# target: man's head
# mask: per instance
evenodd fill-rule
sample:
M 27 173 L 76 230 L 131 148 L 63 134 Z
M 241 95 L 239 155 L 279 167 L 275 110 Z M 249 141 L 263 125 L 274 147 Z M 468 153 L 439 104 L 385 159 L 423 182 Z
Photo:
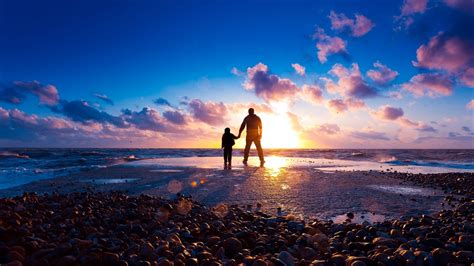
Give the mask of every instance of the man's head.
M 252 115 L 253 113 L 254 115 L 254 109 L 253 108 L 249 108 L 248 113 Z

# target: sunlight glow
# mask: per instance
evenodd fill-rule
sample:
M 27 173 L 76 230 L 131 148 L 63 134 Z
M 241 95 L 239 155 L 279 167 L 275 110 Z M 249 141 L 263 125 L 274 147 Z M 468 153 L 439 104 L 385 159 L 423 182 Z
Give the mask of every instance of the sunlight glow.
M 265 164 L 265 170 L 271 178 L 275 178 L 279 176 L 287 165 L 287 163 L 286 159 L 281 157 L 275 156 L 271 156 L 266 158 L 265 159 L 266 163 Z
M 278 111 L 272 114 L 261 114 L 260 116 L 262 120 L 263 127 L 262 148 L 301 148 L 301 142 L 298 134 L 293 127 L 292 121 L 288 115 L 288 105 L 283 103 L 282 103 L 275 106 Z

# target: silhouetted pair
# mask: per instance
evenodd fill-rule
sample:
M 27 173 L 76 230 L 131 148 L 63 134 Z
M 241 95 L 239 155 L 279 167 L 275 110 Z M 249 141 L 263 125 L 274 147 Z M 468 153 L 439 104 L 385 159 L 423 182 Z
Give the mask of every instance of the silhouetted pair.
M 230 131 L 230 128 L 226 128 L 224 133 L 222 137 L 222 147 L 224 150 L 224 164 L 225 168 L 231 168 L 232 152 L 232 147 L 236 142 L 233 140 L 240 138 L 242 131 L 247 127 L 246 136 L 246 145 L 244 151 L 244 158 L 243 162 L 246 166 L 248 159 L 249 153 L 252 143 L 255 143 L 260 161 L 260 166 L 263 166 L 265 161 L 264 160 L 263 151 L 261 146 L 262 130 L 262 123 L 260 118 L 254 113 L 254 109 L 250 108 L 248 111 L 249 114 L 245 117 L 241 125 L 238 136 L 233 135 Z

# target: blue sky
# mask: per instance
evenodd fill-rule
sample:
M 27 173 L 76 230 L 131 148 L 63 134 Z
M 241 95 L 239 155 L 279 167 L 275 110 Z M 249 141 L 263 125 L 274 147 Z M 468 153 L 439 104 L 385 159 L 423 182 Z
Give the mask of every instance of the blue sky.
M 7 146 L 51 145 L 84 146 L 101 143 L 107 146 L 126 146 L 131 144 L 120 137 L 137 134 L 135 144 L 143 147 L 186 146 L 215 146 L 222 127 L 228 125 L 236 129 L 247 108 L 238 111 L 232 104 L 260 104 L 272 107 L 278 102 L 285 102 L 285 109 L 278 114 L 273 109 L 268 115 L 293 120 L 287 113 L 296 114 L 303 126 L 292 130 L 301 141 L 297 147 L 357 147 L 373 141 L 373 147 L 472 147 L 472 134 L 461 127 L 473 129 L 472 110 L 468 103 L 473 99 L 472 86 L 473 49 L 471 30 L 467 29 L 473 15 L 473 4 L 462 0 L 435 1 L 431 0 L 381 1 L 375 4 L 369 1 L 82 1 L 75 2 L 53 1 L 20 1 L 0 2 L 0 80 L 4 96 L 0 106 L 5 113 L 5 129 L 0 132 L 0 144 Z M 258 93 L 259 80 L 252 80 L 247 70 L 261 62 L 268 67 L 267 74 L 292 81 L 297 92 L 305 85 L 317 85 L 323 99 L 310 103 L 293 93 L 271 98 Z M 357 97 L 342 89 L 329 93 L 327 79 L 337 82 L 340 77 L 328 73 L 337 63 L 350 70 L 353 63 L 358 65 L 363 83 L 378 92 L 375 97 Z M 18 110 L 29 116 L 61 118 L 75 129 L 75 133 L 55 132 L 65 141 L 57 144 L 33 127 L 26 125 L 11 114 L 12 110 Z M 73 115 L 66 112 L 65 102 L 78 101 L 97 111 L 125 121 L 126 125 L 105 137 L 113 125 L 110 121 L 92 116 Z M 327 54 L 325 63 L 318 58 L 316 45 L 327 37 L 313 37 L 319 27 L 328 38 L 340 38 L 345 44 L 344 50 Z M 377 61 L 398 74 L 383 85 L 374 83 L 366 74 Z M 204 109 L 223 102 L 225 109 L 219 122 L 201 117 L 190 102 L 199 99 Z M 337 99 L 344 100 L 346 105 L 351 99 L 363 101 L 364 107 L 349 108 L 335 115 L 328 101 Z M 36 98 L 47 84 L 57 88 L 58 102 L 49 105 Z M 122 110 L 128 109 L 139 114 L 145 107 L 144 118 L 157 123 L 146 127 L 132 118 L 125 118 Z M 449 44 L 461 47 L 458 57 L 468 54 L 467 62 L 454 62 L 446 53 Z M 356 15 L 363 16 L 373 24 L 356 37 Z M 178 112 L 187 123 L 176 124 L 162 116 L 166 112 Z M 11 101 L 9 91 L 28 88 L 20 102 Z M 339 132 L 324 137 L 324 125 L 337 125 Z M 292 67 L 295 62 L 305 67 L 305 76 L 298 75 Z M 415 75 L 422 75 L 411 90 L 403 89 Z M 168 99 L 172 106 L 158 106 L 152 102 L 158 98 Z M 277 94 L 281 92 L 278 83 L 261 89 Z M 403 108 L 403 115 L 390 116 L 391 110 L 383 107 Z M 417 58 L 417 49 L 424 45 L 429 56 Z M 438 55 L 454 66 L 449 68 L 434 59 Z M 105 95 L 114 102 L 113 106 L 99 99 L 96 94 Z M 442 80 L 451 82 L 448 89 L 435 85 Z M 362 130 L 367 139 L 350 139 Z M 207 141 L 198 143 L 195 134 L 204 134 Z M 400 92 L 402 99 L 390 98 L 391 92 Z M 170 141 L 177 136 L 184 141 L 180 144 Z M 21 130 L 27 138 L 14 137 Z M 333 22 L 329 17 L 332 11 L 336 16 Z M 35 85 L 17 84 L 38 81 Z M 338 29 L 336 22 L 347 24 Z M 320 141 L 313 142 L 313 132 Z M 179 129 L 192 133 L 186 136 Z M 433 81 L 435 74 L 443 75 Z M 240 72 L 231 74 L 234 67 Z M 432 86 L 423 92 L 423 86 Z M 268 146 L 279 146 L 269 142 Z

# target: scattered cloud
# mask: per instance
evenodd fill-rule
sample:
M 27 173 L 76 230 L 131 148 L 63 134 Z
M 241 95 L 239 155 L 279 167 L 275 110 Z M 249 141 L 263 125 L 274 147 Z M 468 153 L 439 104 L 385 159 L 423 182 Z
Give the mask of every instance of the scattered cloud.
M 253 90 L 257 96 L 263 99 L 267 102 L 275 101 L 290 100 L 290 101 L 299 93 L 299 89 L 290 79 L 282 78 L 276 75 L 270 73 L 268 66 L 262 63 L 258 63 L 258 64 L 254 66 L 247 69 L 247 78 L 244 84 L 244 88 L 248 90 Z
M 303 76 L 305 76 L 306 72 L 304 71 L 306 70 L 305 67 L 297 63 L 294 63 L 290 65 L 294 68 L 294 69 L 298 75 Z
M 379 94 L 376 89 L 365 82 L 362 77 L 358 64 L 353 63 L 351 69 L 346 68 L 340 64 L 335 64 L 329 72 L 329 73 L 338 78 L 337 83 L 330 79 L 323 79 L 326 83 L 326 90 L 333 94 L 337 93 L 341 95 L 341 96 L 359 99 L 375 97 Z
M 371 130 L 367 130 L 365 131 L 354 131 L 350 132 L 350 136 L 354 138 L 365 140 L 378 140 L 389 141 L 390 139 L 386 134 L 385 132 L 379 132 Z
M 389 68 L 378 61 L 373 64 L 373 66 L 377 69 L 372 69 L 368 71 L 367 71 L 366 75 L 378 84 L 380 85 L 384 85 L 391 81 L 397 77 L 399 73 Z
M 358 14 L 355 15 L 355 19 L 349 19 L 346 15 L 342 13 L 337 13 L 332 10 L 328 16 L 331 22 L 331 28 L 335 30 L 344 30 L 349 29 L 352 36 L 356 37 L 360 37 L 366 34 L 375 26 L 373 22 L 365 16 Z
M 474 88 L 474 67 L 470 67 L 468 68 L 460 74 L 460 80 L 465 86 L 472 87 Z
M 182 112 L 175 110 L 169 110 L 164 112 L 163 113 L 163 117 L 167 119 L 170 122 L 177 125 L 182 125 L 186 124 L 186 117 Z
M 228 112 L 228 110 L 225 104 L 221 102 L 220 103 L 212 102 L 204 102 L 199 99 L 193 99 L 187 104 L 192 114 L 195 119 L 213 126 L 220 125 L 225 122 L 225 118 Z
M 317 57 L 321 63 L 326 63 L 328 55 L 338 54 L 347 55 L 347 49 L 346 51 L 347 42 L 342 39 L 338 37 L 332 37 L 327 35 L 323 29 L 318 27 L 312 37 L 317 40 L 316 47 L 318 50 Z
M 100 111 L 95 108 L 85 101 L 75 100 L 73 101 L 62 101 L 59 106 L 52 109 L 54 111 L 62 114 L 74 121 L 79 122 L 84 124 L 97 123 L 108 123 L 121 128 L 128 127 L 121 117 L 111 115 L 104 111 Z
M 168 100 L 165 99 L 160 97 L 161 98 L 156 99 L 153 101 L 156 105 L 161 106 L 170 106 L 171 108 L 171 105 Z
M 338 125 L 337 124 L 325 123 L 316 127 L 317 131 L 323 133 L 327 135 L 332 135 L 337 134 L 341 131 Z
M 134 126 L 139 129 L 143 130 L 147 130 L 159 132 L 175 132 L 177 131 L 174 127 L 170 125 L 164 117 L 162 117 L 158 111 L 152 108 L 144 107 L 140 112 L 135 111 L 125 110 L 122 117 L 126 122 Z
M 411 24 L 413 24 L 414 20 L 413 16 L 417 14 L 422 14 L 426 12 L 428 0 L 404 0 L 403 4 L 401 8 L 401 13 L 400 15 L 395 17 L 395 21 L 402 23 L 406 30 Z
M 471 132 L 471 129 L 467 126 L 463 126 L 461 129 L 466 132 Z
M 470 13 L 474 13 L 474 1 L 470 0 L 443 0 L 443 1 L 447 6 L 458 9 L 462 11 Z
M 245 75 L 245 73 L 241 71 L 237 68 L 236 67 L 232 67 L 231 72 L 233 75 L 237 76 L 241 76 Z
M 350 110 L 354 110 L 366 107 L 366 106 L 364 102 L 360 100 L 349 98 L 345 98 L 347 99 L 332 99 L 328 101 L 327 102 L 327 106 L 330 111 L 334 113 L 339 114 L 343 113 L 346 111 Z
M 302 86 L 301 97 L 304 100 L 316 105 L 322 103 L 323 101 L 323 97 L 322 93 L 323 93 L 320 87 L 316 85 L 306 85 L 306 84 Z
M 466 104 L 466 108 L 470 110 L 473 110 L 474 108 L 474 99 L 471 100 Z
M 57 88 L 53 85 L 44 85 L 39 82 L 35 80 L 30 82 L 18 81 L 13 82 L 13 84 L 0 88 L 0 101 L 6 102 L 12 104 L 21 104 L 26 98 L 28 93 L 37 96 L 41 104 L 44 104 L 49 106 L 53 106 L 57 104 L 59 100 L 59 94 Z
M 443 74 L 439 73 L 425 73 L 413 76 L 408 83 L 402 84 L 402 88 L 412 93 L 414 96 L 419 97 L 426 95 L 430 97 L 447 96 L 452 94 L 453 88 L 453 83 L 451 79 L 447 76 Z
M 98 93 L 95 93 L 94 96 L 99 99 L 111 105 L 114 105 L 113 99 L 112 101 L 107 95 Z
M 392 107 L 388 105 L 383 105 L 385 106 L 381 106 L 377 111 L 371 111 L 371 114 L 376 117 L 383 120 L 396 120 L 404 115 L 402 108 L 400 108 Z
M 431 38 L 427 45 L 421 45 L 416 52 L 418 61 L 413 63 L 414 66 L 430 69 L 444 70 L 453 73 L 460 71 L 466 68 L 468 64 L 472 63 L 474 59 L 474 46 L 473 42 L 454 36 L 449 36 L 442 32 Z

